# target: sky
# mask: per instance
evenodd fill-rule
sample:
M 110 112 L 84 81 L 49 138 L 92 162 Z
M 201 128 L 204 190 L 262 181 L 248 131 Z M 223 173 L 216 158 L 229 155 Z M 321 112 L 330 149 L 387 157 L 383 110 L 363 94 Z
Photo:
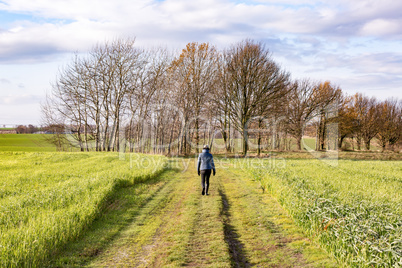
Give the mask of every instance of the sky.
M 87 53 L 96 45 L 118 38 L 134 37 L 138 47 L 166 47 L 179 52 L 188 42 L 207 42 L 222 50 L 245 39 L 251 39 L 265 44 L 272 54 L 272 58 L 295 79 L 307 78 L 318 81 L 329 81 L 350 95 L 358 92 L 383 100 L 394 97 L 402 100 L 402 0 L 321 0 L 261 0 L 249 1 L 227 0 L 41 0 L 0 0 L 0 127 L 25 124 L 41 125 L 40 108 L 57 77 L 58 71 L 72 60 L 74 53 Z

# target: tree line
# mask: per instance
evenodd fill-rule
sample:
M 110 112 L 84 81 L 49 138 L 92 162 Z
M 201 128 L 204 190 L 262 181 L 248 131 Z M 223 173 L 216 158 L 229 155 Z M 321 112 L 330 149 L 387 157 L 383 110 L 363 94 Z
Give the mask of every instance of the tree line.
M 41 130 L 41 129 L 37 127 L 30 124 L 28 126 L 22 125 L 18 125 L 15 129 L 16 134 L 32 134 L 37 132 Z
M 43 123 L 56 134 L 52 137 L 54 144 L 74 144 L 84 151 L 125 151 L 147 153 L 179 154 L 184 155 L 199 151 L 203 144 L 230 153 L 241 153 L 245 155 L 250 151 L 254 151 L 259 155 L 265 150 L 291 150 L 291 143 L 295 140 L 298 151 L 303 149 L 303 137 L 307 132 L 316 137 L 316 150 L 334 150 L 342 147 L 346 138 L 356 141 L 359 151 L 363 145 L 368 149 L 373 138 L 377 138 L 383 149 L 394 146 L 400 141 L 402 125 L 401 113 L 402 103 L 396 99 L 381 101 L 359 94 L 348 96 L 337 86 L 328 81 L 322 82 L 306 79 L 292 80 L 290 73 L 281 68 L 273 59 L 269 49 L 262 43 L 247 39 L 220 50 L 208 43 L 190 43 L 178 54 L 163 48 L 146 49 L 135 47 L 135 39 L 118 39 L 96 46 L 84 56 L 76 55 L 72 61 L 61 69 L 42 107 Z M 237 144 L 241 139 L 241 147 Z

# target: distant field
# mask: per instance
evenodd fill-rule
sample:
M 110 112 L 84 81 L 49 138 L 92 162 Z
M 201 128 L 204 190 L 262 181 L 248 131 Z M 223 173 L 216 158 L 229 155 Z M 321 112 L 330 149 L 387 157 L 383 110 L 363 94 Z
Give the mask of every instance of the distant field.
M 14 151 L 35 152 L 33 151 L 40 152 L 55 152 L 57 147 L 47 142 L 44 135 L 40 134 L 0 134 L 0 151 Z
M 56 147 L 45 140 L 47 136 L 52 134 L 0 134 L 0 151 L 13 151 L 36 152 L 56 152 Z M 213 148 L 215 152 L 225 152 L 223 139 L 215 139 Z M 305 145 L 312 149 L 316 148 L 315 147 L 315 138 L 304 138 L 303 140 Z M 236 151 L 242 151 L 242 139 L 236 139 L 232 141 Z M 296 143 L 292 140 L 290 150 L 297 150 Z M 256 144 L 256 140 L 250 139 L 251 144 Z M 201 140 L 201 143 L 206 141 Z M 252 149 L 250 152 L 253 153 Z

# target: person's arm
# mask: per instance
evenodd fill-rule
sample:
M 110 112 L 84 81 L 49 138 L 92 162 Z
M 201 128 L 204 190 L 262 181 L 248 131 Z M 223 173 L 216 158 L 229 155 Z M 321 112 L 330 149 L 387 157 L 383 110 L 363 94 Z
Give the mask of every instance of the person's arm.
M 216 171 L 214 163 L 213 157 L 213 155 L 211 159 L 211 165 L 213 170 L 213 174 L 215 177 Z
M 200 155 L 201 157 L 201 153 L 198 158 L 197 171 L 197 172 L 200 177 L 200 171 L 201 159 Z

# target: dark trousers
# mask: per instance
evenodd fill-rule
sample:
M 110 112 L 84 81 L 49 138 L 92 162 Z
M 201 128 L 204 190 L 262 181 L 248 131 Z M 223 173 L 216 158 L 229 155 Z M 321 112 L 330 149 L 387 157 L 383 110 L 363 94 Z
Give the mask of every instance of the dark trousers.
M 204 191 L 205 188 L 205 193 L 208 193 L 209 185 L 209 181 L 211 173 L 211 169 L 206 169 L 208 170 L 202 170 L 200 171 L 201 177 L 201 184 Z

